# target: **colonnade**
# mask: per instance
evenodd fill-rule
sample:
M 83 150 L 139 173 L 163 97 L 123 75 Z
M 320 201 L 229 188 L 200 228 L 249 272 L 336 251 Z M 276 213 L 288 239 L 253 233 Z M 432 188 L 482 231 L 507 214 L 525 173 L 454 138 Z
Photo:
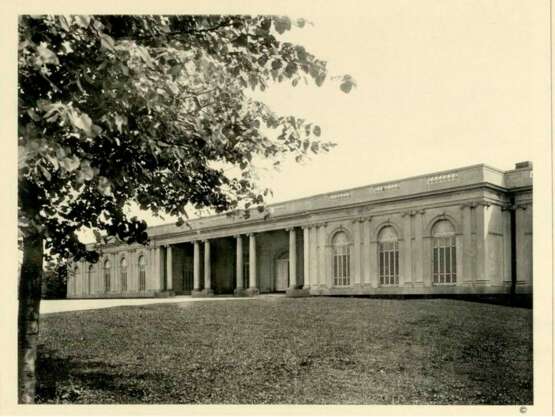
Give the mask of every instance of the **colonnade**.
M 257 249 L 255 233 L 248 233 L 248 261 L 249 265 L 248 272 L 248 286 L 245 285 L 243 243 L 244 235 L 240 234 L 234 236 L 236 245 L 236 287 L 234 291 L 235 295 L 255 295 L 259 293 L 257 282 Z M 214 294 L 212 286 L 211 253 L 211 239 L 193 240 L 193 289 L 192 294 L 196 296 L 209 296 Z M 286 229 L 289 233 L 289 288 L 292 290 L 298 287 L 299 278 L 297 271 L 297 253 L 296 246 L 297 240 L 296 227 Z M 172 244 L 166 246 L 166 261 L 165 290 L 172 291 L 173 272 Z M 309 253 L 308 229 L 304 228 L 304 261 L 305 276 L 308 276 L 309 263 L 307 261 Z M 201 278 L 201 243 L 203 247 L 203 275 Z

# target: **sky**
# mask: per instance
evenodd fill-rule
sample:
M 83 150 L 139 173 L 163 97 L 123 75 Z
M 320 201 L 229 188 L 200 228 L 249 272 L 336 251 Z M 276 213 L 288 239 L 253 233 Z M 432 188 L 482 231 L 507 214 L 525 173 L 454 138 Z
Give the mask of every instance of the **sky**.
M 284 34 L 286 40 L 297 43 L 327 62 L 330 75 L 351 74 L 358 85 L 349 95 L 340 91 L 339 84 L 328 80 L 322 87 L 284 84 L 272 85 L 266 92 L 256 95 L 280 115 L 291 114 L 311 120 L 322 127 L 322 139 L 337 143 L 330 153 L 316 156 L 306 163 L 298 164 L 291 160 L 282 165 L 280 171 L 261 171 L 260 184 L 273 190 L 269 203 L 481 163 L 507 170 L 514 168 L 516 162 L 528 160 L 544 165 L 549 142 L 549 42 L 547 2 L 497 1 L 401 1 L 351 2 L 334 2 L 335 8 L 313 7 L 315 2 L 302 2 L 288 16 L 309 18 L 313 24 Z M 168 223 L 172 218 L 161 219 L 132 210 L 151 225 Z

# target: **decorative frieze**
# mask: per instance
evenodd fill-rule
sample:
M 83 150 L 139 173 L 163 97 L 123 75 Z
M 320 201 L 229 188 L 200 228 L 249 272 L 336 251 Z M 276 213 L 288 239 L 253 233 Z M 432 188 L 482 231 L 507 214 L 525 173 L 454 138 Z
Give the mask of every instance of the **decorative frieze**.
M 340 192 L 342 193 L 337 193 L 329 195 L 328 194 L 328 198 L 334 200 L 338 200 L 347 199 L 351 197 L 351 193 L 349 192 Z
M 430 185 L 449 183 L 454 182 L 458 180 L 458 174 L 456 173 L 448 173 L 450 174 L 445 174 L 435 175 L 427 178 L 427 184 Z
M 370 188 L 369 191 L 371 193 L 377 193 L 381 192 L 397 190 L 401 188 L 399 183 L 390 183 L 392 184 L 387 184 L 375 186 Z

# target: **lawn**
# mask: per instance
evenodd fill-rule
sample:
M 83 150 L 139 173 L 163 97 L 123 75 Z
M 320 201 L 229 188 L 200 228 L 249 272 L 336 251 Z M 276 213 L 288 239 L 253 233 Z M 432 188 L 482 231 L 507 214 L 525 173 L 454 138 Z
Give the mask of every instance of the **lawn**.
M 423 299 L 401 300 L 348 298 L 315 298 L 293 299 L 276 297 L 256 300 L 162 304 L 54 314 L 42 316 L 38 402 L 105 403 L 213 403 L 258 404 L 263 403 L 324 404 L 532 404 L 532 310 L 520 308 L 448 299 Z

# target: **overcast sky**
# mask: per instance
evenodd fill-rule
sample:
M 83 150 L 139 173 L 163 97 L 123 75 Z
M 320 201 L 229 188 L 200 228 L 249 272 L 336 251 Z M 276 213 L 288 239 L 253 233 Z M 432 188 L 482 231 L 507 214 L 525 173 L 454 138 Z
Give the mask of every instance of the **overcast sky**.
M 276 85 L 260 96 L 279 114 L 292 114 L 309 119 L 322 127 L 324 139 L 336 141 L 337 145 L 329 154 L 314 157 L 311 162 L 300 165 L 291 161 L 283 165 L 280 172 L 263 172 L 261 184 L 273 188 L 274 196 L 268 202 L 283 201 L 304 196 L 480 163 L 485 163 L 504 170 L 512 169 L 515 162 L 527 160 L 545 160 L 549 130 L 548 29 L 547 3 L 514 1 L 421 1 L 358 2 L 366 7 L 327 10 L 323 7 L 304 8 L 298 12 L 315 24 L 291 31 L 285 38 L 303 46 L 327 62 L 331 74 L 352 74 L 359 86 L 349 94 L 342 93 L 336 83 L 326 81 L 323 87 Z M 151 225 L 169 221 L 145 216 Z

